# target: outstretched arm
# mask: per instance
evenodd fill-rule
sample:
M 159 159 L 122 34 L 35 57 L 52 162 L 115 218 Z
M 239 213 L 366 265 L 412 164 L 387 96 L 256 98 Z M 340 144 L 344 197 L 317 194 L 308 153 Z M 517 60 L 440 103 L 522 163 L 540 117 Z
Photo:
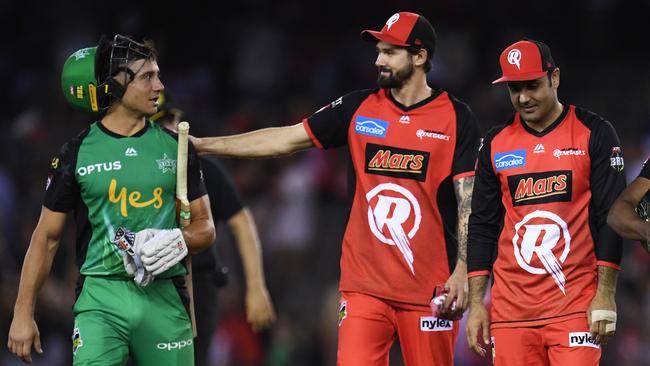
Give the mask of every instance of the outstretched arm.
M 67 217 L 67 213 L 55 212 L 43 206 L 37 226 L 32 235 L 31 241 L 22 267 L 20 284 L 14 310 L 14 316 L 10 328 L 8 339 L 8 347 L 10 351 L 18 356 L 23 362 L 32 363 L 31 351 L 32 346 L 39 353 L 43 353 L 38 328 L 34 320 L 34 312 L 38 293 L 49 274 L 55 254 L 58 248 Z
M 264 274 L 259 236 L 252 216 L 250 212 L 247 208 L 243 208 L 228 220 L 228 225 L 236 239 L 239 252 L 242 260 L 246 278 L 246 300 L 247 318 L 254 331 L 258 331 L 268 327 L 271 323 L 275 321 L 275 312 L 266 285 Z
M 635 208 L 650 188 L 650 180 L 643 177 L 637 177 L 620 195 L 613 204 L 609 211 L 607 218 L 607 222 L 618 234 L 627 239 L 634 240 L 639 240 L 647 244 L 650 240 L 650 223 L 642 220 L 635 211 Z
M 226 157 L 259 158 L 285 156 L 314 146 L 302 122 L 291 126 L 268 128 L 231 136 L 209 137 L 199 138 L 191 137 L 192 142 L 200 155 L 214 155 Z

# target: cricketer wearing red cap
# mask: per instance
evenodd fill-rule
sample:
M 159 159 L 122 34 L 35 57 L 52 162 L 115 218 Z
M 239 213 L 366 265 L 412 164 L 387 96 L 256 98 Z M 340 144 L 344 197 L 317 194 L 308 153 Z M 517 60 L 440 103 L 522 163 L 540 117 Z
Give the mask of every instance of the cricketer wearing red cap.
M 361 37 L 376 44 L 379 88 L 352 92 L 335 100 L 294 126 L 260 130 L 237 136 L 196 139 L 195 144 L 200 152 L 221 155 L 247 157 L 281 156 L 312 147 L 324 149 L 342 146 L 347 148 L 351 159 L 349 216 L 342 244 L 339 315 L 338 365 L 388 366 L 389 350 L 398 336 L 406 365 L 453 365 L 453 352 L 460 318 L 467 304 L 466 241 L 471 189 L 479 139 L 477 122 L 470 108 L 446 92 L 427 85 L 426 74 L 430 69 L 436 38 L 433 27 L 422 15 L 401 11 L 391 16 L 380 31 L 363 31 Z M 448 294 L 435 297 L 441 311 L 434 317 L 429 306 L 433 291 L 438 285 L 447 287 Z
M 467 325 L 468 343 L 474 352 L 485 356 L 485 350 L 477 339 L 479 335 L 485 344 L 491 343 L 494 364 L 499 366 L 522 365 L 598 365 L 602 345 L 615 333 L 616 319 L 615 289 L 621 254 L 621 239 L 606 223 L 608 209 L 625 186 L 625 180 L 619 139 L 611 123 L 588 110 L 559 102 L 557 94 L 561 72 L 556 66 L 547 45 L 533 40 L 522 40 L 507 47 L 500 56 L 502 76 L 493 83 L 507 82 L 510 98 L 516 113 L 504 125 L 493 128 L 486 134 L 479 152 L 469 225 L 468 258 L 470 309 Z M 491 315 L 487 313 L 483 300 L 490 271 L 493 277 Z

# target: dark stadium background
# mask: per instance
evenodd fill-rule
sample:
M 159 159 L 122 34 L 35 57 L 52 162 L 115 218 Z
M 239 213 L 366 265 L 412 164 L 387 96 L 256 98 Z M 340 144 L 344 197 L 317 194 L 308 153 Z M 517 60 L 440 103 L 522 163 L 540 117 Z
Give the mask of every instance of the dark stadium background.
M 5 346 L 22 259 L 38 217 L 49 161 L 60 145 L 81 131 L 91 118 L 66 106 L 59 87 L 60 68 L 68 55 L 79 48 L 96 44 L 101 34 L 121 33 L 153 39 L 159 48 L 162 79 L 177 106 L 185 110 L 194 135 L 232 134 L 258 128 L 296 123 L 330 101 L 352 90 L 375 87 L 374 46 L 360 41 L 359 32 L 366 28 L 378 29 L 395 11 L 408 10 L 422 13 L 433 23 L 439 38 L 430 82 L 447 90 L 471 106 L 480 120 L 482 132 L 506 119 L 512 113 L 505 87 L 490 85 L 498 75 L 498 55 L 505 46 L 524 36 L 547 42 L 561 71 L 560 101 L 587 107 L 613 122 L 621 138 L 629 180 L 635 177 L 650 151 L 650 57 L 648 52 L 650 1 L 581 0 L 567 1 L 320 1 L 148 2 L 12 1 L 0 0 L 0 103 L 2 107 L 0 147 L 0 365 L 19 365 L 18 359 L 8 354 Z M 315 150 L 276 160 L 224 160 L 256 218 L 262 238 L 267 280 L 280 320 L 263 335 L 251 335 L 244 324 L 241 266 L 227 229 L 220 227 L 219 250 L 231 270 L 230 284 L 220 292 L 220 327 L 215 335 L 211 355 L 215 365 L 334 365 L 336 349 L 336 287 L 341 237 L 346 216 L 345 207 L 347 166 L 344 150 L 320 153 Z M 602 365 L 650 365 L 650 258 L 637 243 L 626 242 L 617 295 L 619 320 L 616 338 L 604 348 Z M 69 365 L 73 286 L 75 278 L 73 231 L 69 228 L 57 255 L 51 278 L 41 292 L 37 315 L 46 354 L 35 358 L 35 365 Z M 487 365 L 469 353 L 463 334 L 458 338 L 458 365 Z M 391 365 L 401 365 L 398 347 L 393 349 Z

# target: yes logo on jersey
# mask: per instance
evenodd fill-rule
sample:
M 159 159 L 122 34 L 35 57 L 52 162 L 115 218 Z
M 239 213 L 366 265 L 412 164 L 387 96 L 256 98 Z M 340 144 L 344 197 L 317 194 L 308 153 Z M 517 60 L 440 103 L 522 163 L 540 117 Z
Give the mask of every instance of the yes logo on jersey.
M 409 240 L 413 238 L 419 229 L 422 217 L 420 205 L 415 197 L 410 191 L 403 187 L 393 183 L 384 183 L 378 185 L 366 194 L 366 198 L 368 202 L 368 223 L 374 236 L 383 243 L 397 247 L 402 255 L 412 274 L 414 274 L 414 269 L 413 265 L 414 259 Z
M 565 171 L 554 171 L 535 173 L 531 173 L 508 176 L 508 184 L 512 199 L 513 206 L 517 206 L 555 202 L 567 202 L 571 201 L 572 187 L 572 173 L 569 169 Z
M 495 167 L 497 171 L 514 168 L 524 167 L 526 164 L 526 150 L 522 149 L 523 150 L 516 150 L 508 152 L 496 153 L 494 157 L 494 161 Z
M 425 181 L 426 179 L 430 153 L 425 151 L 412 150 L 368 143 L 365 150 L 365 173 L 394 177 L 399 178 L 414 179 L 418 181 Z
M 515 233 L 512 241 L 516 260 L 520 267 L 531 274 L 542 275 L 550 275 L 556 283 L 561 292 L 565 295 L 566 278 L 562 266 L 570 251 L 571 238 L 567 223 L 560 217 L 552 212 L 537 210 L 527 215 L 518 223 L 514 227 Z
M 362 116 L 357 116 L 355 120 L 355 132 L 359 134 L 376 137 L 385 138 L 389 123 L 385 121 Z
M 143 208 L 152 205 L 156 209 L 162 208 L 163 203 L 163 187 L 155 187 L 152 192 L 152 197 L 147 200 L 142 200 L 143 195 L 138 191 L 133 191 L 129 193 L 126 187 L 119 188 L 119 194 L 117 188 L 118 183 L 116 179 L 111 179 L 108 191 L 108 198 L 111 203 L 120 203 L 120 213 L 122 217 L 128 217 L 127 201 L 129 206 L 135 208 Z

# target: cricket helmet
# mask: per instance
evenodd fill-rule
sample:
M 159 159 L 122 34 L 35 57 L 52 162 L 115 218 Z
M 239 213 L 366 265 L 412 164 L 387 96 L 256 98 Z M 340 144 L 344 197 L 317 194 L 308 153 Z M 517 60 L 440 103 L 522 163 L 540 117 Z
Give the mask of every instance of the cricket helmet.
M 66 61 L 63 67 L 61 78 L 61 87 L 66 100 L 74 107 L 83 111 L 94 113 L 105 113 L 114 100 L 121 100 L 127 87 L 139 70 L 133 71 L 127 66 L 130 62 L 140 59 L 155 59 L 156 55 L 152 46 L 137 42 L 128 37 L 117 34 L 112 41 L 103 36 L 98 46 L 83 48 L 73 53 Z M 114 77 L 124 71 L 124 79 L 119 82 Z
M 100 103 L 98 100 L 98 83 L 95 70 L 95 60 L 97 51 L 97 47 L 87 47 L 79 50 L 70 55 L 64 64 L 61 76 L 61 89 L 65 98 L 70 105 L 80 110 L 93 113 L 100 113 Z M 105 93 L 99 92 L 100 95 Z

